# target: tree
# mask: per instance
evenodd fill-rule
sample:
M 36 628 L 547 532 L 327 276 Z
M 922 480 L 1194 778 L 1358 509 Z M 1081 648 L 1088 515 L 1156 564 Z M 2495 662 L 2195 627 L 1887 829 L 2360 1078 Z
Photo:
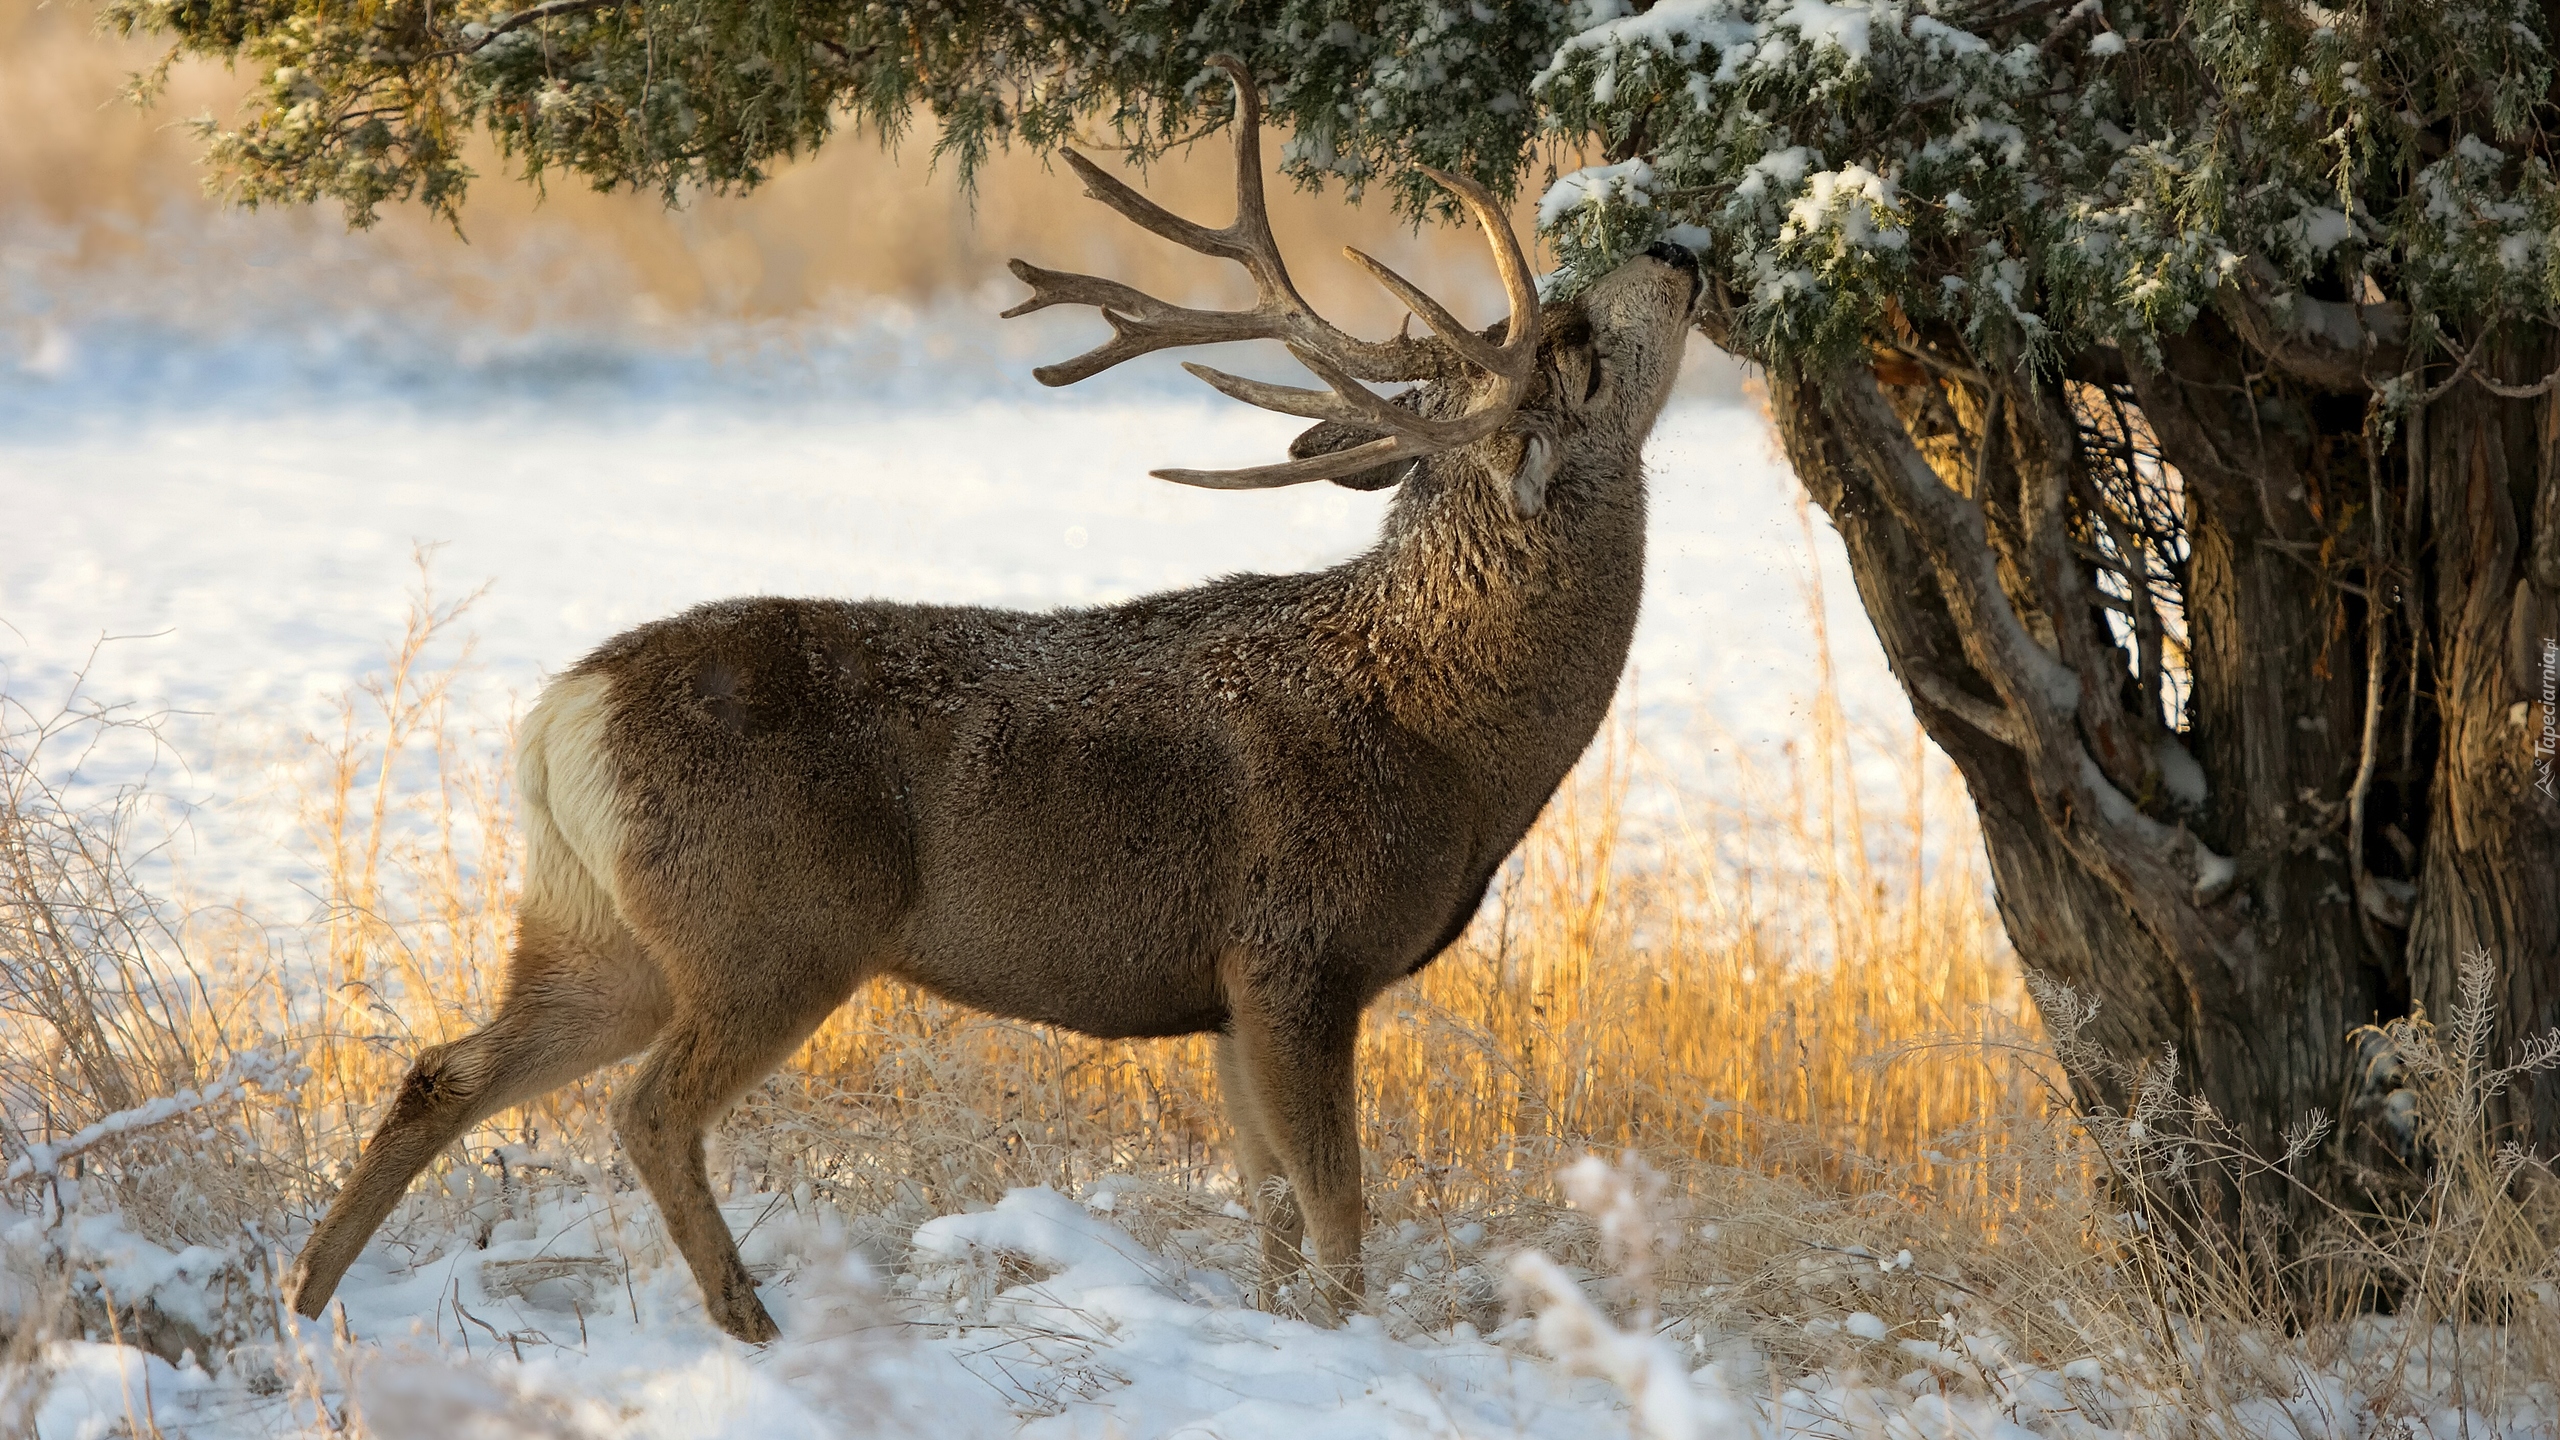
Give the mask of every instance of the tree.
M 1437 201 L 1415 167 L 1437 164 L 1515 188 L 1536 164 L 1601 159 L 1552 182 L 1539 211 L 1568 288 L 1667 232 L 1709 260 L 1708 335 L 1765 370 L 1787 453 L 1847 544 L 1864 604 L 1924 726 L 1964 774 L 1979 809 L 2003 918 L 2022 961 L 2105 1002 L 2092 1036 L 2129 1063 L 2177 1050 L 2193 1091 L 2262 1145 L 2306 1112 L 2359 1103 L 2350 1031 L 2421 1005 L 2444 1014 L 2467 952 L 2493 956 L 2507 1036 L 2560 1024 L 2560 713 L 2560 180 L 2553 167 L 2552 16 L 2521 0 L 1842 0 L 1625 0 L 1449 5 L 1416 0 L 926 0 L 549 0 L 513 11 L 464 0 L 104 0 L 110 23 L 258 69 L 246 119 L 200 125 L 222 184 L 242 203 L 338 199 L 359 226 L 395 198 L 456 215 L 475 129 L 524 173 L 662 190 L 746 188 L 847 120 L 891 136 L 925 113 L 963 173 L 995 145 L 1050 147 L 1097 127 L 1146 156 L 1222 125 L 1229 103 L 1203 62 L 1231 51 L 1263 75 L 1290 172 L 1307 184 L 1382 185 L 1417 218 Z M 2560 1145 L 2560 1080 L 2545 1074 L 2506 1097 L 2511 1134 Z

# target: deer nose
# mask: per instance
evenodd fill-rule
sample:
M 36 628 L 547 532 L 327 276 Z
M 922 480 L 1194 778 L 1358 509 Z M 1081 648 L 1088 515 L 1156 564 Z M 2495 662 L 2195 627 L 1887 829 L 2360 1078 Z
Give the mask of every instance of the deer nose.
M 1666 240 L 1659 240 L 1649 245 L 1645 253 L 1648 257 L 1694 272 L 1698 269 L 1698 262 L 1694 253 L 1688 247 Z

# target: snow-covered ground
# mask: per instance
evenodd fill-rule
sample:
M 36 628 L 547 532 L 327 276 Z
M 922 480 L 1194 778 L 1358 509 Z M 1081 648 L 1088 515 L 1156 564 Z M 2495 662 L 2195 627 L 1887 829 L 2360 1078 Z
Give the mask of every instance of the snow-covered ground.
M 419 1248 L 376 1245 L 350 1274 L 328 1323 L 272 1319 L 258 1278 L 212 1250 L 164 1251 L 103 1216 L 67 1223 L 69 1245 L 129 1327 L 144 1304 L 204 1326 L 226 1312 L 253 1328 L 212 1364 L 91 1341 L 55 1342 L 36 1367 L 0 1366 L 0 1428 L 22 1413 L 36 1440 L 162 1435 L 213 1439 L 350 1433 L 390 1440 L 647 1437 L 651 1440 L 1034 1437 L 1038 1440 L 1311 1440 L 1314 1436 L 1416 1440 L 2109 1440 L 2116 1435 L 2251 1440 L 2546 1440 L 2560 1430 L 2551 1377 L 2479 1374 L 2494 1332 L 2412 1334 L 2388 1318 L 2361 1322 L 2336 1346 L 2248 1336 L 2217 1378 L 2164 1393 L 2125 1350 L 2035 1351 L 1958 1317 L 1974 1297 L 1932 1280 L 1910 1252 L 1805 1251 L 1772 1261 L 1795 1271 L 1802 1315 L 1732 1330 L 1602 1308 L 1613 1282 L 1527 1249 L 1503 1255 L 1467 1226 L 1448 1236 L 1377 1236 L 1419 1286 L 1459 1279 L 1508 1291 L 1507 1320 L 1415 1322 L 1390 1289 L 1375 1313 L 1330 1330 L 1244 1305 L 1237 1281 L 1242 1226 L 1210 1217 L 1146 1245 L 1122 1222 L 1133 1196 L 1106 1181 L 1078 1200 L 1046 1188 L 1015 1189 L 992 1208 L 927 1220 L 901 1245 L 801 1194 L 741 1196 L 725 1210 L 785 1335 L 750 1348 L 715 1332 L 637 1195 L 597 1189 L 507 1206 L 476 1245 L 466 1225 Z M 1619 1237 L 1637 1220 L 1636 1251 L 1682 1240 L 1678 1224 L 1627 1212 L 1643 1191 L 1626 1171 L 1586 1159 L 1560 1177 L 1574 1203 Z M 1790 1366 L 1765 1347 L 1773 1327 L 1827 1359 Z M 19 1259 L 52 1238 L 31 1218 L 0 1237 Z
M 263 1435 L 310 1425 L 315 1403 L 352 1404 L 365 1428 L 392 1439 L 533 1433 L 686 1439 L 844 1436 L 1242 1437 L 1515 1435 L 1619 1437 L 1628 1429 L 1610 1386 L 1576 1378 L 1469 1329 L 1397 1340 L 1373 1317 L 1330 1331 L 1244 1307 L 1228 1274 L 1140 1244 L 1108 1214 L 1047 1189 L 1022 1189 L 988 1211 L 927 1221 L 892 1277 L 848 1249 L 838 1217 L 805 1218 L 771 1196 L 730 1208 L 752 1264 L 785 1266 L 790 1277 L 765 1287 L 787 1336 L 758 1350 L 708 1329 L 683 1266 L 657 1263 L 625 1275 L 626 1258 L 656 1249 L 654 1227 L 625 1208 L 618 1228 L 598 1207 L 547 1207 L 480 1250 L 465 1242 L 396 1270 L 361 1265 L 342 1294 L 355 1345 L 335 1344 L 329 1326 L 306 1325 L 284 1345 L 287 1387 L 259 1397 L 244 1382 L 277 1372 L 274 1343 L 247 1346 L 230 1370 L 211 1375 L 122 1348 L 81 1344 L 64 1353 L 36 1426 L 44 1440 L 101 1433 L 96 1424 L 149 1410 L 165 1431 L 208 1437 Z M 124 1246 L 128 1273 L 179 1267 L 141 1242 L 97 1225 L 100 1247 Z

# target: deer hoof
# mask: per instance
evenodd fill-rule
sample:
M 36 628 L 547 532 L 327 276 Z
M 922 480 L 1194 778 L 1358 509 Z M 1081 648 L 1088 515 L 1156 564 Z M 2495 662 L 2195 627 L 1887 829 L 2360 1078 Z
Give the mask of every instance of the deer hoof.
M 763 1345 L 780 1337 L 780 1329 L 751 1287 L 742 1294 L 726 1297 L 720 1313 L 712 1317 L 724 1332 L 748 1344 Z
M 307 1318 L 319 1318 L 335 1288 L 335 1283 L 315 1283 L 311 1269 L 308 1247 L 297 1257 L 286 1273 L 283 1288 L 285 1302 L 292 1311 Z

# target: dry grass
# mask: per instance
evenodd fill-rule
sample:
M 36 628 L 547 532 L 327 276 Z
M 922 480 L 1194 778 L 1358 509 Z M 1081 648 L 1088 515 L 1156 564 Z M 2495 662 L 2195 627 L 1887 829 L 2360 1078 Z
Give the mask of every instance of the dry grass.
M 1808 964 L 1791 933 L 1831 880 L 1810 853 L 1786 854 L 1812 827 L 1728 810 L 1713 827 L 1689 831 L 1628 813 L 1634 742 L 1623 727 L 1611 733 L 1500 876 L 1483 917 L 1448 955 L 1371 1012 L 1360 1069 L 1363 1131 L 1390 1218 L 1431 1206 L 1482 1206 L 1540 1185 L 1556 1154 L 1629 1144 L 1729 1165 L 1762 1158 L 1852 1191 L 1893 1176 L 1945 1179 L 1924 1155 L 1947 1131 L 1972 1130 L 1971 1146 L 1996 1145 L 1994 1122 L 2030 1096 L 2009 1064 L 1882 1065 L 1878 1058 L 1924 1036 L 2014 1029 L 2023 999 L 1973 870 L 1956 865 L 1890 906 L 1869 890 L 1849 912 L 1833 958 Z M 1108 1170 L 1192 1171 L 1221 1164 L 1214 1080 L 1205 1041 L 1101 1042 L 977 1016 L 897 986 L 882 986 L 855 999 L 794 1063 L 787 1089 L 813 1103 L 915 1117 L 932 1130 L 971 1116 L 1005 1183 L 1048 1182 L 1071 1190 Z M 1726 857 L 1751 854 L 1754 873 Z
M 0 1070 L 0 1126 L 81 1124 L 196 1078 L 208 1039 L 196 1019 L 201 983 L 175 960 L 184 953 L 136 875 L 135 833 L 146 824 L 147 791 L 134 774 L 158 748 L 152 718 L 87 703 L 77 694 L 49 713 L 36 713 L 14 697 L 0 696 L 0 733 L 6 736 L 5 765 L 0 765 L 0 895 L 0 1014 L 14 1024 L 41 1023 L 47 1043 L 9 1050 L 20 1061 Z M 1 1129 L 23 1149 L 25 1136 Z
M 1664 1174 L 1668 1241 L 1624 1299 L 1736 1381 L 1766 1385 L 1825 1366 L 1910 1365 L 1850 1322 L 1954 1356 L 1941 1382 L 1999 1395 L 2007 1364 L 2107 1356 L 2109 1389 L 2082 1398 L 2112 1428 L 2193 1434 L 2197 1416 L 2300 1390 L 2303 1368 L 2352 1362 L 2364 1396 L 2438 1404 L 2451 1356 L 2464 1402 L 2492 1417 L 2560 1367 L 2548 1171 L 2482 1140 L 2482 1097 L 2497 1078 L 2480 1014 L 2397 1031 L 2431 1176 L 2380 1214 L 2340 1212 L 2273 1249 L 2262 1226 L 2225 1239 L 2183 1225 L 2214 1178 L 2273 1163 L 2229 1147 L 2158 1066 L 2133 1080 L 2147 1107 L 2128 1117 L 2074 1113 L 2058 1078 L 2077 1054 L 2071 996 L 2044 995 L 2060 1033 L 2039 1031 L 1991 910 L 1961 791 L 1912 734 L 1861 732 L 1826 693 L 1803 739 L 1770 768 L 1728 759 L 1707 784 L 1666 780 L 1629 724 L 1612 727 L 1500 876 L 1486 910 L 1454 950 L 1371 1012 L 1360 1098 L 1383 1315 L 1396 1331 L 1499 1322 L 1506 1295 L 1468 1230 L 1600 1271 L 1625 1265 L 1556 1193 L 1556 1171 L 1587 1149 L 1638 1151 Z M 62 1303 L 8 1318 L 20 1341 L 50 1325 L 129 1333 L 162 1348 L 253 1345 L 274 1319 L 267 1278 L 326 1198 L 413 1051 L 486 1015 L 508 936 L 515 844 L 499 735 L 470 733 L 455 703 L 469 671 L 441 662 L 468 609 L 429 598 L 329 735 L 309 741 L 297 798 L 325 901 L 308 923 L 269 930 L 222 910 L 171 922 L 132 881 L 138 793 L 84 788 L 54 756 L 121 717 L 13 713 L 5 743 L 6 973 L 0 1164 L 38 1162 L 0 1200 L 56 1220 L 111 1205 L 144 1234 L 222 1250 L 241 1305 L 216 1333 L 178 1333 L 87 1300 L 74 1246 L 49 1241 Z M 1249 1236 L 1220 1210 L 1233 1195 L 1210 1063 L 1201 1042 L 1099 1042 L 972 1014 L 887 985 L 858 997 L 731 1117 L 714 1168 L 733 1189 L 851 1218 L 853 1241 L 891 1259 L 914 1224 L 1037 1183 L 1080 1194 L 1108 1176 L 1133 1234 L 1244 1273 Z M 601 1118 L 612 1070 L 484 1127 L 420 1184 L 386 1232 L 395 1243 L 487 1231 L 533 1184 L 631 1190 Z M 66 1147 L 83 1125 L 193 1086 L 177 1117 Z M 2281 1266 L 2325 1266 L 2342 1279 L 2311 1314 L 2267 1280 Z M 2379 1297 L 2404 1317 L 2387 1335 L 2354 1318 Z

